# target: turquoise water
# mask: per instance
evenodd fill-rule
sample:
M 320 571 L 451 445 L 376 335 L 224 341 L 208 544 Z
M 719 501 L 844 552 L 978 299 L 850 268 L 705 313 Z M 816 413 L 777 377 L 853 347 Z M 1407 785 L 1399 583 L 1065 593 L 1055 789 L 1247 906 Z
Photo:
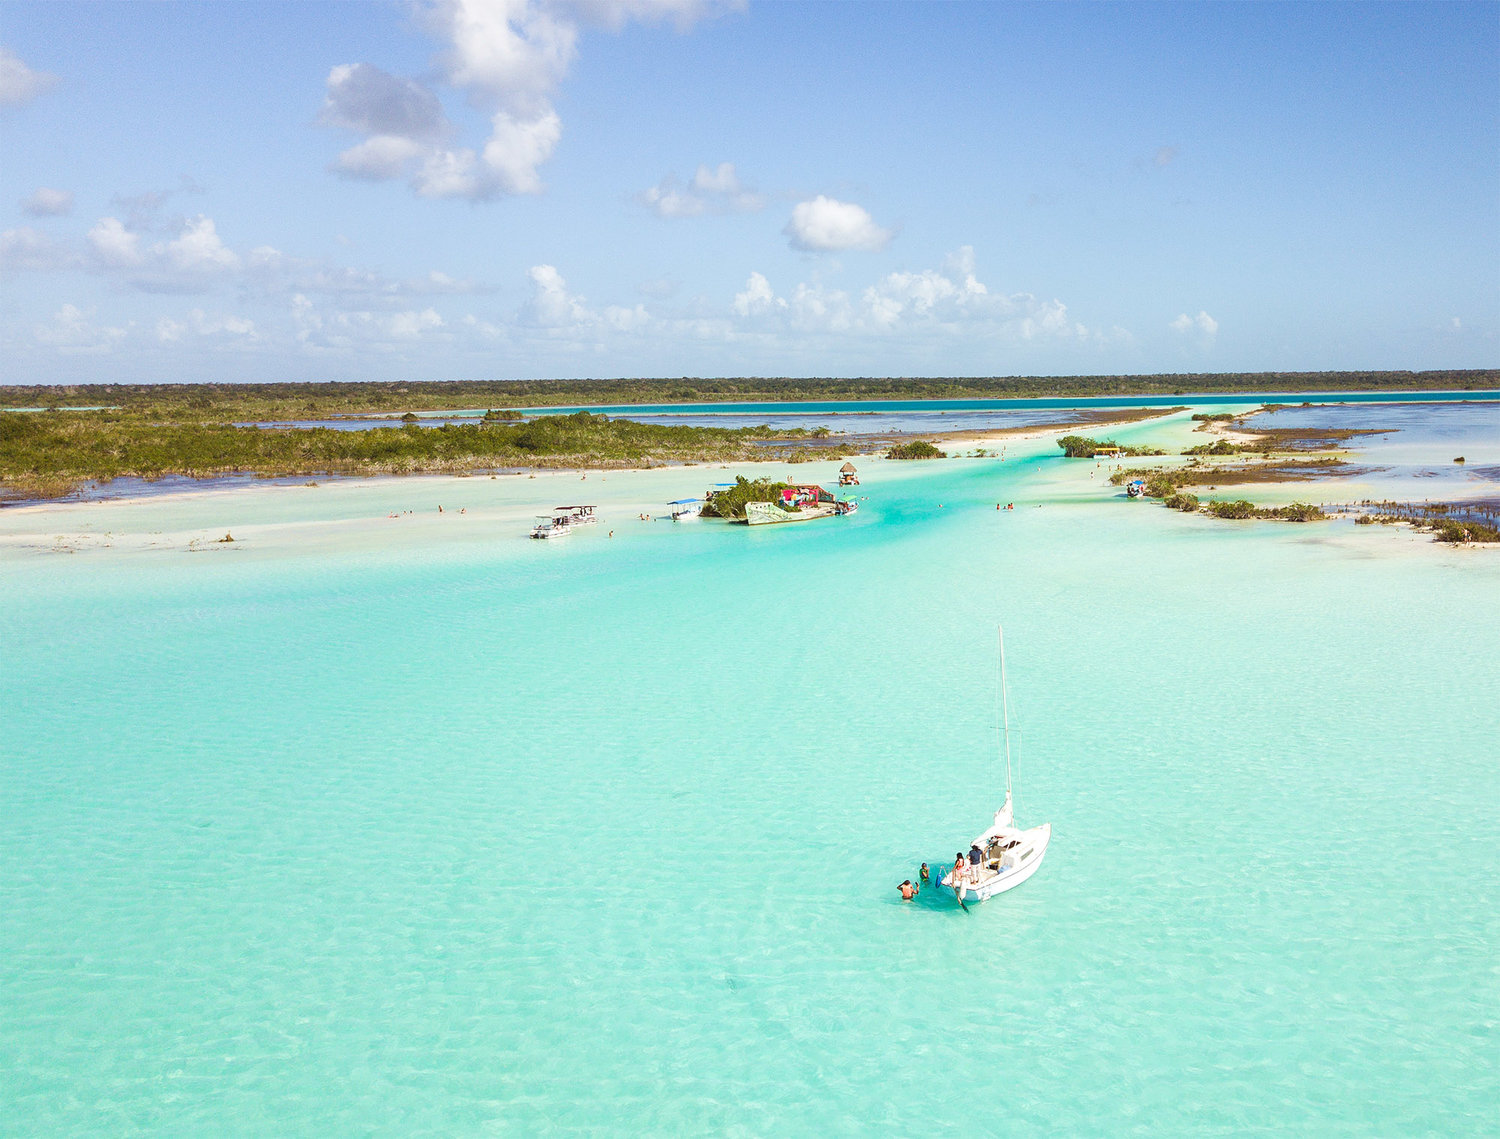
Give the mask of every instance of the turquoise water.
M 1500 724 L 1500 557 L 1378 527 L 1223 524 L 1108 495 L 1044 439 L 996 459 L 901 465 L 860 459 L 862 510 L 846 519 L 766 530 L 640 521 L 638 514 L 729 475 L 720 469 L 526 479 L 388 480 L 5 512 L 0 525 L 0 1131 L 16 1134 L 1112 1134 L 1473 1134 L 1494 1130 L 1500 997 L 1500 799 L 1494 768 Z M 1020 723 L 1019 821 L 1054 823 L 1047 863 L 1025 886 L 966 915 L 930 895 L 904 906 L 894 886 L 980 831 L 997 805 L 994 626 L 1001 621 Z M 571 500 L 598 502 L 604 524 L 554 544 L 522 537 L 534 510 Z M 233 546 L 195 543 L 233 528 Z

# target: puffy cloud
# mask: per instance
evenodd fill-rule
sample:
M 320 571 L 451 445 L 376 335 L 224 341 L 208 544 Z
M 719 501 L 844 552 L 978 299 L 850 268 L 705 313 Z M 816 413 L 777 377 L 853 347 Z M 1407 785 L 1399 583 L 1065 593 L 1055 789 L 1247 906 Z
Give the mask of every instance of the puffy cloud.
M 256 324 L 251 320 L 233 315 L 209 315 L 201 309 L 195 308 L 188 313 L 186 320 L 180 322 L 169 317 L 160 317 L 155 328 L 158 341 L 163 344 L 181 341 L 187 336 L 240 342 L 257 339 Z
M 374 136 L 389 136 L 412 140 L 442 138 L 449 128 L 438 99 L 432 92 L 411 80 L 393 76 L 369 63 L 334 66 L 328 77 L 325 103 L 318 120 L 325 125 L 347 128 Z
M 1179 333 L 1183 334 L 1196 333 L 1206 340 L 1210 340 L 1215 337 L 1219 326 L 1217 321 L 1204 311 L 1200 311 L 1196 317 L 1190 317 L 1185 313 L 1181 314 L 1171 322 L 1170 327 Z
M 127 335 L 127 328 L 96 325 L 88 314 L 71 304 L 64 304 L 47 323 L 35 326 L 34 335 L 38 342 L 67 354 L 100 354 L 108 352 L 116 343 Z
M 413 342 L 446 329 L 448 324 L 434 308 L 385 312 L 367 310 L 340 310 L 319 305 L 306 295 L 298 293 L 292 298 L 290 316 L 296 341 L 307 350 L 320 353 L 352 354 L 364 350 L 397 351 Z
M 86 240 L 94 257 L 98 263 L 107 268 L 132 268 L 143 264 L 144 256 L 140 247 L 139 235 L 128 230 L 118 218 L 104 217 L 99 220 L 86 236 Z
M 0 107 L 22 106 L 30 102 L 57 83 L 57 76 L 42 72 L 33 71 L 26 63 L 8 49 L 0 46 Z
M 562 123 L 550 101 L 576 55 L 580 20 L 618 30 L 628 22 L 670 19 L 681 29 L 726 5 L 715 0 L 427 0 L 419 10 L 419 23 L 444 45 L 437 64 L 443 82 L 465 93 L 470 103 L 490 115 L 490 135 L 482 147 L 449 147 L 445 141 L 451 130 L 434 93 L 414 81 L 392 76 L 367 63 L 338 65 L 330 71 L 321 122 L 370 136 L 338 157 L 331 168 L 344 175 L 372 179 L 409 178 L 414 191 L 424 197 L 482 200 L 506 194 L 539 194 L 543 188 L 539 168 L 551 157 L 562 135 Z
M 766 277 L 758 272 L 752 272 L 747 282 L 745 290 L 735 296 L 732 305 L 733 311 L 741 316 L 758 316 L 779 308 L 785 309 L 787 302 L 775 295 Z
M 318 122 L 370 135 L 369 139 L 339 154 L 332 168 L 349 177 L 382 180 L 405 176 L 413 163 L 434 151 L 451 130 L 435 93 L 411 80 L 393 76 L 367 63 L 333 66 L 327 79 L 325 102 Z
M 586 307 L 582 298 L 568 292 L 565 280 L 553 265 L 544 264 L 532 267 L 528 273 L 533 289 L 533 294 L 522 315 L 529 323 L 544 327 L 558 328 L 591 322 L 593 318 Z
M 483 150 L 483 163 L 499 190 L 513 194 L 537 194 L 543 189 L 537 168 L 550 157 L 561 136 L 561 120 L 549 106 L 532 114 L 520 115 L 504 110 L 497 112 L 492 120 L 492 133 Z
M 706 212 L 707 206 L 703 198 L 681 190 L 675 178 L 670 175 L 656 186 L 649 188 L 640 195 L 640 202 L 664 218 L 678 218 L 699 216 Z
M 891 272 L 861 291 L 857 299 L 844 291 L 806 283 L 797 285 L 788 297 L 777 296 L 762 273 L 752 273 L 743 291 L 734 296 L 730 309 L 734 315 L 763 330 L 779 327 L 806 333 L 891 335 L 896 334 L 972 335 L 1019 341 L 1100 339 L 1069 317 L 1066 306 L 1057 300 L 1043 301 L 1027 293 L 997 294 L 976 278 L 973 249 L 965 246 L 945 259 L 942 269 Z
M 33 270 L 44 271 L 76 267 L 80 263 L 77 255 L 56 242 L 46 233 L 25 226 L 0 233 L 0 267 L 12 270 Z
M 389 327 L 390 336 L 407 339 L 417 337 L 424 332 L 443 327 L 443 318 L 430 307 L 420 312 L 408 311 L 395 314 L 390 318 Z
M 217 234 L 214 222 L 203 214 L 187 222 L 181 235 L 176 239 L 158 248 L 165 256 L 167 263 L 173 268 L 181 272 L 193 274 L 215 273 L 238 268 L 240 264 L 239 256 L 226 247 Z
M 428 147 L 418 141 L 391 135 L 377 135 L 344 151 L 336 158 L 332 169 L 349 177 L 372 180 L 386 180 L 404 176 L 412 163 L 428 153 Z
M 24 213 L 34 217 L 63 216 L 71 213 L 73 205 L 73 192 L 45 187 L 40 187 L 20 203 Z
M 856 204 L 843 202 L 820 195 L 794 207 L 791 219 L 783 231 L 788 237 L 793 248 L 810 252 L 834 252 L 852 250 L 879 251 L 890 241 L 893 233 L 876 225 L 868 212 Z
M 639 195 L 640 202 L 664 218 L 694 217 L 709 213 L 753 212 L 765 207 L 764 197 L 741 183 L 733 163 L 724 162 L 715 168 L 700 164 L 688 188 L 681 186 L 675 175 L 669 174 L 660 182 Z

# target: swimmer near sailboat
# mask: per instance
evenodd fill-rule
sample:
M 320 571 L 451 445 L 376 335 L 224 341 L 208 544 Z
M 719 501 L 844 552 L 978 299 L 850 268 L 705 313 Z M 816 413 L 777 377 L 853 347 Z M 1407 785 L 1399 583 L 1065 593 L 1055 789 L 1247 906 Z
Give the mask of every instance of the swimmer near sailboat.
M 1003 805 L 994 815 L 992 825 L 972 841 L 967 853 L 960 852 L 951 870 L 941 881 L 942 886 L 953 889 L 960 906 L 967 910 L 969 900 L 982 901 L 1020 885 L 1036 872 L 1044 858 L 1051 834 L 1050 822 L 1024 830 L 1014 825 L 1010 729 L 1002 628 L 999 633 L 1000 665 L 1000 687 L 1003 751 L 1005 766 L 1005 797 Z

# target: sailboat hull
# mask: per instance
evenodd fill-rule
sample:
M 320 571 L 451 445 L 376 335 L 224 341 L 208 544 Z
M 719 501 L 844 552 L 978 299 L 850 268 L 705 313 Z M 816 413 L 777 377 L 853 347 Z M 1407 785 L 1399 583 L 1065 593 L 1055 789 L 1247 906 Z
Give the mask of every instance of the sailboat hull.
M 1008 826 L 992 828 L 977 840 L 982 847 L 992 838 L 1014 844 L 999 858 L 970 869 L 964 880 L 956 884 L 951 873 L 942 878 L 941 885 L 954 889 L 957 896 L 966 903 L 971 900 L 983 901 L 1019 886 L 1036 872 L 1043 860 L 1050 841 L 1052 826 L 1048 823 L 1022 831 Z

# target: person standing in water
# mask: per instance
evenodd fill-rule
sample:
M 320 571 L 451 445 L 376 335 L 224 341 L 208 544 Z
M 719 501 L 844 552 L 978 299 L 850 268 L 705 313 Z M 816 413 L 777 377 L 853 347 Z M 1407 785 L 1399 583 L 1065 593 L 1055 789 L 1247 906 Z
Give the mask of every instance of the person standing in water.
M 903 901 L 912 901 L 918 893 L 918 889 L 909 879 L 902 882 L 898 888 Z

